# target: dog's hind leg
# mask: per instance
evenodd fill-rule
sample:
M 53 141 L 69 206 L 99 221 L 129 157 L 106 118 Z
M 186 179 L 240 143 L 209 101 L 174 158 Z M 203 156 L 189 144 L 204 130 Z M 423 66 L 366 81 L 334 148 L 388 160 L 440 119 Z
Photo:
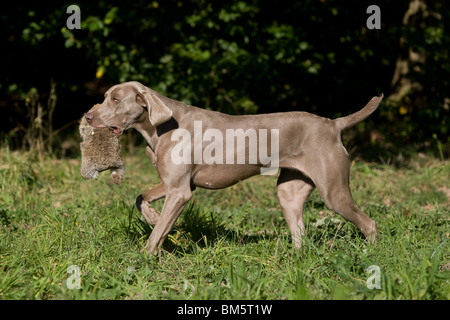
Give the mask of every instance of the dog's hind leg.
M 296 248 L 301 248 L 301 237 L 306 233 L 303 221 L 303 207 L 305 202 L 314 188 L 314 185 L 311 180 L 298 171 L 290 169 L 282 168 L 277 183 L 277 194 L 279 202 L 283 212 L 284 217 L 289 227 L 292 237 L 292 241 Z
M 354 224 L 359 228 L 369 242 L 372 243 L 376 241 L 378 236 L 376 222 L 368 217 L 362 210 L 357 207 L 353 199 L 348 185 L 336 185 L 333 189 L 326 191 L 318 187 L 327 206 L 332 210 Z
M 309 166 L 307 172 L 317 187 L 324 201 L 328 208 L 341 215 L 342 217 L 356 225 L 361 231 L 369 242 L 375 242 L 377 239 L 377 224 L 371 219 L 361 210 L 357 207 L 352 197 L 349 186 L 350 174 L 350 162 L 347 154 L 343 146 L 335 145 L 324 149 L 329 151 L 321 155 L 316 155 L 308 159 L 308 163 L 313 164 Z

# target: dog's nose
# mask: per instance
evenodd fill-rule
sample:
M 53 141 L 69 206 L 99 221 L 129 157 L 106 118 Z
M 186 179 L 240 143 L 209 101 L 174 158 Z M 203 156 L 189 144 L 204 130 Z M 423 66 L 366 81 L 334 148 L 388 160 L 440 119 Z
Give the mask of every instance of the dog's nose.
M 85 118 L 88 123 L 91 123 L 94 117 L 95 116 L 91 113 L 87 113 L 85 116 Z

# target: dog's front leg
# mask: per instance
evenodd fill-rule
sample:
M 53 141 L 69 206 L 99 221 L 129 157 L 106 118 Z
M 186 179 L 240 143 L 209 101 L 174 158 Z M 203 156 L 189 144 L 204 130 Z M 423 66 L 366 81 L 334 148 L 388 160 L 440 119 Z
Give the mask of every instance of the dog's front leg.
M 188 184 L 187 187 L 181 188 L 180 187 L 167 190 L 166 198 L 164 204 L 161 215 L 146 244 L 145 249 L 147 253 L 156 255 L 159 249 L 185 206 L 190 199 L 192 195 L 190 186 Z
M 136 200 L 136 206 L 143 216 L 149 225 L 155 225 L 159 219 L 160 215 L 158 211 L 150 206 L 151 202 L 163 198 L 166 194 L 164 182 L 160 182 L 160 184 L 138 196 Z
M 159 219 L 160 213 L 155 209 L 150 206 L 151 202 L 165 197 L 166 193 L 164 182 L 160 182 L 156 187 L 150 189 L 137 197 L 136 202 L 136 206 L 143 216 L 149 225 L 155 225 Z M 152 164 L 156 167 L 156 156 L 153 150 L 148 146 L 146 148 L 146 153 L 147 157 L 151 160 Z

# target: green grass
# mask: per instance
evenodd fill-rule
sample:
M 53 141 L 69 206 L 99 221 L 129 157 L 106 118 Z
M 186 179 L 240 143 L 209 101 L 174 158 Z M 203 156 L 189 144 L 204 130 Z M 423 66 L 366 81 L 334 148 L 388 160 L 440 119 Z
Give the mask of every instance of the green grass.
M 388 165 L 357 162 L 352 165 L 351 187 L 356 203 L 379 224 L 379 242 L 369 246 L 355 227 L 327 209 L 316 190 L 305 206 L 305 222 L 308 234 L 301 250 L 292 249 L 289 233 L 276 199 L 276 178 L 259 176 L 222 191 L 195 190 L 192 203 L 185 209 L 166 242 L 160 256 L 150 257 L 140 253 L 152 229 L 143 222 L 134 204 L 135 197 L 159 182 L 159 178 L 142 150 L 132 155 L 124 154 L 127 170 L 124 182 L 119 186 L 109 183 L 109 173 L 103 173 L 97 181 L 83 180 L 79 173 L 80 159 L 47 159 L 39 163 L 31 154 L 14 152 L 2 147 L 0 157 L 0 299 L 450 299 L 449 213 L 450 207 L 449 163 L 421 157 L 402 168 L 395 168 Z M 380 267 L 381 289 L 369 289 L 366 284 L 370 274 L 365 270 L 372 265 Z M 71 265 L 79 266 L 81 289 L 70 289 L 77 274 L 66 272 Z M 161 199 L 155 205 L 158 210 L 163 206 Z

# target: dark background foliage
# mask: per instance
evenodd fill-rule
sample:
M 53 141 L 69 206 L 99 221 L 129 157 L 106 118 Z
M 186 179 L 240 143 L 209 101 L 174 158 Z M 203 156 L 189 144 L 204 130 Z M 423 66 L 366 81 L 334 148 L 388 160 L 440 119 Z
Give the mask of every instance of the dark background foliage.
M 386 98 L 377 112 L 368 120 L 347 134 L 350 151 L 354 147 L 371 159 L 380 153 L 394 154 L 407 145 L 416 151 L 431 150 L 443 158 L 449 154 L 450 97 L 449 31 L 450 7 L 445 0 L 338 1 L 334 0 L 272 1 L 235 1 L 172 0 L 166 1 L 79 1 L 72 3 L 57 1 L 20 3 L 0 10 L 1 71 L 0 88 L 0 137 L 13 148 L 38 149 L 57 150 L 74 131 L 78 119 L 94 104 L 102 101 L 103 92 L 114 83 L 136 80 L 172 98 L 201 107 L 233 114 L 246 114 L 302 110 L 328 117 L 342 116 L 360 109 L 372 96 L 384 93 Z M 81 29 L 68 30 L 65 23 L 71 14 L 65 10 L 73 3 L 81 8 Z M 373 3 L 381 8 L 381 29 L 367 29 L 366 22 L 371 14 L 365 11 Z M 41 146 L 36 146 L 35 137 L 39 137 Z

